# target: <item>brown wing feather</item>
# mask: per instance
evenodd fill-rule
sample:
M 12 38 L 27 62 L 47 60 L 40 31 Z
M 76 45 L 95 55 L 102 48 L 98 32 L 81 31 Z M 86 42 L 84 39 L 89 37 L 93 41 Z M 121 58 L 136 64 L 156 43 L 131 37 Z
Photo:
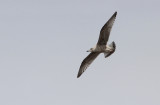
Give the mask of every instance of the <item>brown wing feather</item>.
M 107 22 L 102 28 L 100 32 L 100 34 L 99 39 L 97 44 L 100 45 L 106 45 L 109 38 L 110 32 L 116 17 L 117 13 L 116 11 Z
M 95 59 L 99 54 L 100 53 L 95 52 L 91 52 L 83 61 L 81 64 L 77 77 L 77 78 L 81 76 L 82 74 L 87 68 Z

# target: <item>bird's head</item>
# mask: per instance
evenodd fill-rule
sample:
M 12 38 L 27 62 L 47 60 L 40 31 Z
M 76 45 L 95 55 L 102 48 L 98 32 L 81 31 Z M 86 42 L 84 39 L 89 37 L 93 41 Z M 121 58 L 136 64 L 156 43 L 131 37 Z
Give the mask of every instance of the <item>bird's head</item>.
M 87 52 L 92 52 L 93 50 L 93 48 L 89 48 L 91 49 L 87 50 Z

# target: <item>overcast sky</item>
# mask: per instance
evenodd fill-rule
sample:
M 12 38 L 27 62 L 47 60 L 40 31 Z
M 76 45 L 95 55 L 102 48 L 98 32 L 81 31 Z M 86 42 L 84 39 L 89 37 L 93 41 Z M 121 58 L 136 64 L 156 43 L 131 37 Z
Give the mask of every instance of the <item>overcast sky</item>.
M 0 0 L 0 105 L 160 105 L 160 35 L 160 0 L 93 0 Z M 105 59 L 103 53 L 99 56 L 80 78 L 76 78 L 82 60 L 90 53 L 85 52 L 97 43 L 100 29 L 112 15 L 116 11 L 118 12 L 116 20 L 113 26 L 109 41 L 109 43 L 115 41 L 117 48 L 114 54 L 108 58 Z

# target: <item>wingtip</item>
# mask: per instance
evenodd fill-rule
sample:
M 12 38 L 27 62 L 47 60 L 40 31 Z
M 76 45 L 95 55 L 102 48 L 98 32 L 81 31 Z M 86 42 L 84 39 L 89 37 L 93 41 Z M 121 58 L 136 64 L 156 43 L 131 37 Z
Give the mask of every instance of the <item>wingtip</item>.
M 78 74 L 77 77 L 78 78 L 82 75 Z
M 80 76 L 77 76 L 78 79 Z
M 117 14 L 117 11 L 115 11 L 114 16 L 118 15 Z

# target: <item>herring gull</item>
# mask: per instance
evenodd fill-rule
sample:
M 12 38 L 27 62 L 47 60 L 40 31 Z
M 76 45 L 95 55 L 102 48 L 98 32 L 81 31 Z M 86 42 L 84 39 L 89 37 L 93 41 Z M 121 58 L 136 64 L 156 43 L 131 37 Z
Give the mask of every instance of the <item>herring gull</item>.
M 91 48 L 86 52 L 91 52 L 82 62 L 80 67 L 79 70 L 77 77 L 78 79 L 87 68 L 96 58 L 100 53 L 104 53 L 105 58 L 109 56 L 115 52 L 116 46 L 115 42 L 113 41 L 111 44 L 107 45 L 107 41 L 108 41 L 111 30 L 112 27 L 116 17 L 117 13 L 116 11 L 111 17 L 102 28 L 100 32 L 99 39 L 95 47 Z

